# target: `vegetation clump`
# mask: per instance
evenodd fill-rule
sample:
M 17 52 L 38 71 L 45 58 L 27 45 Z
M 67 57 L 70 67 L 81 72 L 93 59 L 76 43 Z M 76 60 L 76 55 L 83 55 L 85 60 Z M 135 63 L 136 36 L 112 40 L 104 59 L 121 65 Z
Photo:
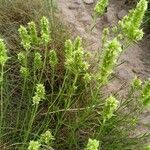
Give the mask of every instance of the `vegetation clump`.
M 0 66 L 1 70 L 0 83 L 1 93 L 0 101 L 1 111 L 0 116 L 1 120 L 0 125 L 0 131 L 1 149 L 39 150 L 58 149 L 75 149 L 96 150 L 100 149 L 104 150 L 143 149 L 148 145 L 147 139 L 149 138 L 150 134 L 146 133 L 138 135 L 130 135 L 135 132 L 138 124 L 139 118 L 145 107 L 150 106 L 150 80 L 143 82 L 136 76 L 128 91 L 126 97 L 122 97 L 116 94 L 105 96 L 102 88 L 111 82 L 111 76 L 114 69 L 121 54 L 127 48 L 123 45 L 129 45 L 142 39 L 143 32 L 140 28 L 147 6 L 147 0 L 140 0 L 136 8 L 121 20 L 118 25 L 111 29 L 106 27 L 103 31 L 102 40 L 102 53 L 95 55 L 98 61 L 97 65 L 92 68 L 90 58 L 93 56 L 84 51 L 82 38 L 78 37 L 73 40 L 69 39 L 65 40 L 64 46 L 59 46 L 62 45 L 54 35 L 53 20 L 49 21 L 47 17 L 42 17 L 38 23 L 31 21 L 25 25 L 21 25 L 18 31 L 20 36 L 20 50 L 15 54 L 11 55 L 10 51 L 7 50 L 3 40 L 0 40 Z M 14 78 L 10 78 L 11 71 L 9 62 L 15 58 L 15 62 L 19 70 L 13 72 Z M 59 69 L 60 65 L 63 69 L 60 73 Z M 101 4 L 97 3 L 96 8 Z M 11 114 L 16 117 L 11 118 Z M 51 18 L 54 17 L 52 12 Z M 134 17 L 138 17 L 136 21 Z M 63 56 L 59 57 L 60 53 Z M 17 80 L 14 84 L 14 79 Z M 132 27 L 132 33 L 130 32 Z

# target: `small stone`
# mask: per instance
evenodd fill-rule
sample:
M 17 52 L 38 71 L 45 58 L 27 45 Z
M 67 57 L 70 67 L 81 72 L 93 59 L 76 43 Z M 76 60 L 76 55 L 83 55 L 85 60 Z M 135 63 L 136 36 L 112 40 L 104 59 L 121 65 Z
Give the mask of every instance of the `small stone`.
M 92 20 L 92 17 L 87 13 L 83 12 L 82 14 L 81 12 L 81 21 L 86 24 L 91 24 Z
M 146 125 L 148 125 L 150 122 L 150 115 L 148 115 L 148 116 L 142 119 L 141 122 Z
M 81 6 L 77 4 L 76 4 L 72 4 L 67 7 L 70 9 L 77 9 Z
M 79 5 L 82 4 L 82 0 L 75 0 L 75 2 L 74 3 Z
M 121 19 L 129 13 L 127 11 L 123 9 L 124 10 L 121 10 L 118 14 L 118 19 Z
M 120 79 L 124 80 L 129 81 L 133 80 L 134 76 L 134 73 L 129 69 L 125 68 L 121 67 L 123 68 L 119 68 L 117 69 L 117 73 Z
M 114 5 L 111 5 L 111 7 L 109 7 L 108 6 L 106 15 L 108 23 L 110 23 L 111 26 L 113 26 L 117 24 L 118 20 L 116 14 L 115 10 L 116 12 L 115 7 Z
M 94 0 L 84 0 L 84 4 L 85 3 L 89 5 L 89 4 L 93 4 L 94 2 Z

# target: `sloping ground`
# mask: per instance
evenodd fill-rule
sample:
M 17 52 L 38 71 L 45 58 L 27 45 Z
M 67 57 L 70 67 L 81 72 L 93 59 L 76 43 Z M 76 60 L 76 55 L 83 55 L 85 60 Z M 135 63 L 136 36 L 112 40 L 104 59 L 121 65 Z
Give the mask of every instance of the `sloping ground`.
M 144 69 L 143 74 L 145 76 L 150 77 L 150 35 L 146 35 L 144 40 L 142 41 L 140 46 L 142 50 L 140 57 L 140 58 L 144 65 Z
M 74 31 L 75 35 L 79 35 L 83 37 L 86 41 L 86 49 L 89 50 L 98 50 L 101 44 L 101 37 L 102 29 L 107 26 L 111 26 L 115 25 L 119 21 L 118 17 L 121 13 L 124 6 L 123 1 L 117 0 L 111 0 L 110 4 L 108 8 L 108 12 L 99 20 L 96 27 L 92 33 L 88 31 L 92 22 L 92 12 L 94 3 L 89 4 L 85 3 L 81 0 L 58 0 L 59 9 L 60 9 L 63 19 L 67 21 L 70 24 Z M 134 75 L 135 72 L 138 75 L 142 78 L 148 77 L 150 69 L 150 68 L 145 69 L 145 66 L 148 66 L 148 64 L 145 64 L 145 60 L 150 61 L 147 54 L 149 49 L 148 44 L 148 40 L 146 46 L 145 44 L 141 46 L 141 44 L 132 46 L 126 50 L 122 56 L 120 61 L 125 61 L 125 62 L 121 67 L 120 71 L 117 71 L 117 76 L 122 79 L 127 81 L 131 79 Z M 91 0 L 84 0 L 87 1 L 93 1 Z M 143 57 L 140 56 L 142 55 Z
M 73 30 L 74 36 L 80 35 L 84 39 L 85 39 L 86 46 L 86 50 L 92 51 L 94 50 L 98 50 L 101 44 L 101 37 L 102 29 L 105 27 L 110 26 L 110 27 L 116 24 L 119 20 L 119 18 L 122 18 L 127 12 L 125 9 L 124 1 L 118 0 L 111 0 L 108 9 L 107 13 L 99 20 L 98 21 L 95 29 L 91 32 L 89 30 L 90 27 L 92 22 L 92 17 L 93 7 L 95 3 L 96 0 L 58 0 L 58 9 L 59 7 L 61 17 L 70 25 Z M 125 62 L 117 68 L 114 74 L 117 78 L 108 86 L 107 91 L 107 92 L 116 91 L 121 88 L 123 84 L 128 85 L 132 79 L 133 79 L 135 74 L 141 78 L 144 79 L 150 77 L 150 43 L 148 38 L 145 38 L 140 44 L 136 44 L 128 48 L 121 57 L 120 62 Z M 146 124 L 150 122 L 150 117 L 149 112 L 146 111 L 142 118 L 142 123 Z M 140 130 L 141 131 L 145 130 L 143 126 L 139 126 Z

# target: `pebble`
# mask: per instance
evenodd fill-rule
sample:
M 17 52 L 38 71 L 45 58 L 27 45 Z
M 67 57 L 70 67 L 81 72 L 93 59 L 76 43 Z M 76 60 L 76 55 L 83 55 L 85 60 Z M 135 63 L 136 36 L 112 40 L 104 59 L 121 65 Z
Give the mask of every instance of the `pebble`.
M 123 10 L 120 11 L 117 16 L 118 16 L 118 19 L 121 19 L 129 13 L 127 11 L 123 9 Z
M 141 121 L 143 124 L 148 125 L 150 122 L 150 115 L 148 115 L 141 120 Z
M 77 9 L 81 6 L 77 4 L 71 4 L 71 6 L 70 4 L 68 8 L 71 9 Z
M 89 4 L 93 4 L 94 2 L 94 0 L 84 0 L 84 4 L 85 3 L 89 5 Z
M 84 12 L 82 12 L 81 15 L 81 21 L 85 23 L 86 24 L 91 24 L 92 20 L 92 18 L 88 13 Z
M 107 8 L 107 12 L 106 15 L 108 23 L 112 24 L 110 25 L 112 26 L 116 25 L 118 21 L 118 20 L 116 16 L 115 10 L 115 6 L 113 4 L 112 6 Z
M 75 3 L 79 5 L 82 4 L 82 0 L 75 0 L 74 4 Z
M 117 68 L 117 73 L 120 79 L 122 79 L 128 81 L 132 80 L 134 78 L 134 74 L 130 69 L 124 68 L 123 67 L 118 69 Z

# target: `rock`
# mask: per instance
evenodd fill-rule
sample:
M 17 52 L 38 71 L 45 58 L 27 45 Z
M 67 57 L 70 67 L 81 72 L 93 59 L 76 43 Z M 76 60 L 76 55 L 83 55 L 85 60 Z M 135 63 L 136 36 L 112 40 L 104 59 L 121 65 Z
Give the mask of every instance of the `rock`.
M 108 23 L 112 26 L 116 25 L 118 22 L 118 21 L 115 10 L 115 6 L 113 5 L 111 5 L 111 6 L 107 8 L 107 11 L 106 15 Z
M 150 117 L 149 112 L 150 114 L 150 109 L 149 108 L 145 108 L 145 110 L 142 116 L 141 121 L 142 124 L 147 125 L 150 123 Z
M 121 10 L 117 15 L 119 20 L 120 19 L 121 19 L 129 13 L 127 11 L 123 9 L 124 10 Z
M 128 67 L 128 69 L 124 67 L 121 67 L 117 69 L 117 73 L 118 77 L 122 80 L 130 81 L 134 78 L 134 74 Z
M 77 4 L 76 4 L 72 4 L 67 7 L 70 9 L 77 9 L 81 6 Z
M 88 13 L 84 12 L 82 12 L 81 15 L 81 21 L 85 24 L 91 24 L 92 20 L 92 18 Z
M 148 115 L 148 116 L 142 119 L 141 122 L 146 125 L 148 125 L 150 122 L 150 115 Z
M 84 28 L 80 26 L 76 26 L 76 30 L 82 35 L 86 34 L 85 33 L 85 29 Z
M 74 3 L 79 5 L 82 4 L 82 0 L 75 0 L 75 2 Z
M 85 3 L 89 5 L 89 4 L 93 4 L 94 2 L 94 0 L 84 0 L 84 4 Z

